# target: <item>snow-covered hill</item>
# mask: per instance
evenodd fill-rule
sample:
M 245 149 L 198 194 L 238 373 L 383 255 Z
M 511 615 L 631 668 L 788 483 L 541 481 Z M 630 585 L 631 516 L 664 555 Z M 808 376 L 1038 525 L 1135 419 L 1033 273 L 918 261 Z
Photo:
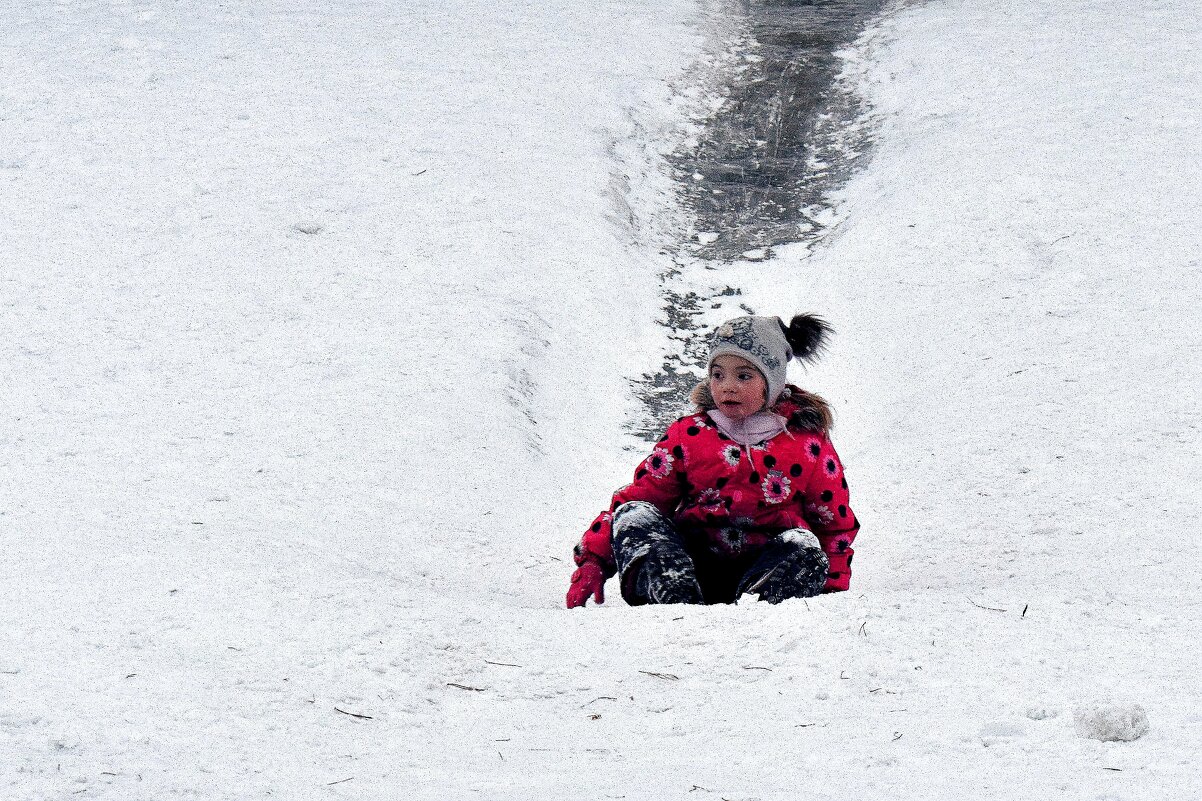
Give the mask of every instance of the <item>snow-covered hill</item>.
M 68 1 L 7 5 L 0 34 L 0 366 L 6 400 L 0 426 L 0 796 L 13 799 L 326 798 L 650 799 L 1191 798 L 1201 791 L 1202 716 L 1193 645 L 1200 631 L 1198 372 L 1202 198 L 1200 14 L 1184 1 L 896 5 L 846 53 L 845 79 L 872 108 L 874 159 L 838 196 L 839 226 L 816 252 L 784 248 L 772 262 L 726 266 L 719 277 L 760 313 L 823 312 L 840 331 L 826 362 L 796 380 L 831 397 L 862 531 L 852 592 L 774 607 L 668 608 L 562 608 L 571 544 L 638 459 L 622 424 L 637 412 L 629 381 L 654 367 L 664 346 L 658 280 L 668 261 L 644 230 L 674 213 L 655 157 L 687 132 L 708 53 L 735 11 L 715 2 L 398 3 L 209 5 Z M 1112 702 L 1144 706 L 1151 729 L 1136 742 L 1104 743 L 1077 735 L 1072 711 Z

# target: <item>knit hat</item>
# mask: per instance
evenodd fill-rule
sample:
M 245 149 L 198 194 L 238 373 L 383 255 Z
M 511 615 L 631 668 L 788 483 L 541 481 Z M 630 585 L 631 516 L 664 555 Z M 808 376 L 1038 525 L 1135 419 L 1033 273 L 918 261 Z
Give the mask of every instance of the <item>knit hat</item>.
M 831 332 L 829 325 L 816 315 L 803 314 L 793 317 L 788 328 L 779 317 L 746 316 L 733 319 L 718 327 L 711 338 L 707 372 L 717 357 L 730 354 L 745 359 L 758 369 L 768 385 L 767 404 L 770 408 L 779 398 L 787 383 L 786 366 L 790 358 L 810 360 L 824 347 L 827 335 Z

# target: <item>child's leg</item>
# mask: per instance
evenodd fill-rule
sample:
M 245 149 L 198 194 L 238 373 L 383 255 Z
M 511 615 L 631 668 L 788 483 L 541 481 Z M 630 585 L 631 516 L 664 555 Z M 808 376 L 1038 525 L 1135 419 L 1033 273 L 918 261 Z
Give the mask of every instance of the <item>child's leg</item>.
M 621 505 L 615 510 L 612 525 L 614 554 L 623 598 L 631 605 L 651 603 L 704 603 L 693 565 L 672 522 L 650 503 L 634 501 Z
M 761 599 L 775 604 L 791 598 L 813 597 L 821 593 L 826 583 L 829 561 L 813 532 L 802 529 L 792 529 L 782 533 L 774 542 L 767 546 L 744 576 L 738 590 L 739 594 L 757 593 Z

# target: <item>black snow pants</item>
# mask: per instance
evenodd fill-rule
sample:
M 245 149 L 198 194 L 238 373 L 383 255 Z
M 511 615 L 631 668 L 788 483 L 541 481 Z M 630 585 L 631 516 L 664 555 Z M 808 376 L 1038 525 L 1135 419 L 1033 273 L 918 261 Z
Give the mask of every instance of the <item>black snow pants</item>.
M 725 557 L 714 554 L 704 547 L 689 547 L 672 522 L 650 503 L 634 500 L 615 509 L 612 525 L 614 553 L 622 595 L 631 606 L 652 603 L 687 603 L 698 604 L 731 603 L 744 594 L 755 593 L 761 599 L 775 604 L 791 598 L 811 597 L 820 594 L 826 582 L 829 561 L 812 532 L 797 528 L 783 532 L 763 549 L 740 557 Z

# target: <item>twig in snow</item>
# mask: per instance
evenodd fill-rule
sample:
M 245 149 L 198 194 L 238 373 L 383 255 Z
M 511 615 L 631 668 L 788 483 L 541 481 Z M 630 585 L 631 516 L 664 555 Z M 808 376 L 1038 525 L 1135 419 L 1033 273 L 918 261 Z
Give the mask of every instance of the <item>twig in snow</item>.
M 895 732 L 892 741 L 895 742 L 902 738 L 903 734 L 899 732 Z
M 861 626 L 858 632 L 860 635 L 867 637 L 866 626 L 866 621 L 864 621 Z
M 348 777 L 348 778 L 328 783 L 326 786 L 331 786 L 343 783 L 348 782 L 354 779 L 354 777 Z
M 1103 770 L 1105 770 L 1117 772 L 1122 772 L 1122 769 L 1110 767 L 1103 767 Z
M 684 616 L 679 616 L 681 617 L 676 617 L 672 619 L 673 622 L 681 620 L 685 619 L 684 618 Z
M 1024 608 L 1020 617 L 1021 618 L 1025 618 L 1025 615 L 1029 607 L 1029 604 L 1025 604 Z
M 848 680 L 851 678 L 844 675 L 845 671 L 841 671 L 840 676 L 839 678 L 843 680 Z
M 139 674 L 133 673 L 129 674 L 127 674 L 125 678 L 127 679 L 132 678 L 137 676 Z
M 687 792 L 692 792 L 700 789 L 706 792 L 713 792 L 707 788 L 702 787 L 698 785 L 693 785 L 691 789 Z
M 513 664 L 496 662 L 488 660 L 482 660 L 487 664 L 499 666 L 503 666 L 520 668 L 524 666 Z
M 614 701 L 619 700 L 615 697 L 606 696 L 602 696 L 593 699 L 580 707 L 583 708 L 599 700 L 609 700 Z
M 674 674 L 653 672 L 640 670 L 638 672 L 651 676 L 667 680 L 679 680 L 679 676 Z
M 752 665 L 748 666 L 743 666 L 743 670 L 760 670 L 767 671 L 771 672 L 772 668 L 761 666 Z
M 448 682 L 447 686 L 455 687 L 461 689 L 470 691 L 481 692 L 487 688 L 474 687 L 452 682 Z
M 428 168 L 420 171 L 416 173 L 412 173 L 411 176 L 416 177 L 421 175 L 427 172 Z
M 812 723 L 806 723 L 802 724 L 795 724 L 794 728 L 795 727 L 802 727 L 800 728 L 811 727 L 815 726 L 818 724 Z
M 973 606 L 983 609 L 991 611 L 1005 612 L 1007 610 L 999 608 L 985 606 L 975 603 L 971 598 L 967 598 Z
M 371 720 L 374 719 L 370 716 L 357 713 L 351 712 L 346 711 L 335 706 L 334 709 L 337 712 L 356 718 L 361 719 Z
M 9 675 L 19 675 L 20 671 L 16 670 L 8 671 L 10 670 L 0 671 L 0 674 Z

